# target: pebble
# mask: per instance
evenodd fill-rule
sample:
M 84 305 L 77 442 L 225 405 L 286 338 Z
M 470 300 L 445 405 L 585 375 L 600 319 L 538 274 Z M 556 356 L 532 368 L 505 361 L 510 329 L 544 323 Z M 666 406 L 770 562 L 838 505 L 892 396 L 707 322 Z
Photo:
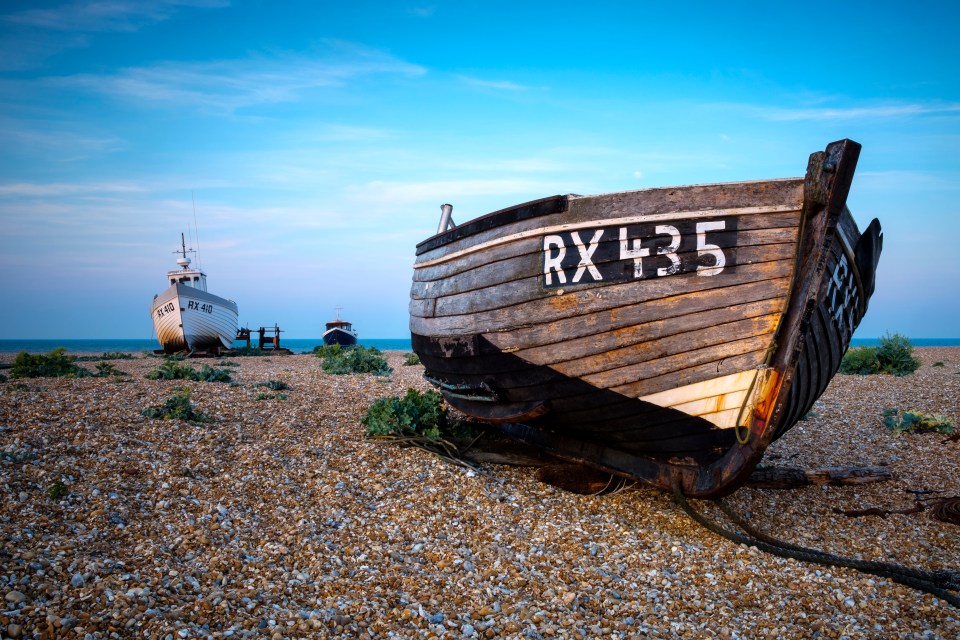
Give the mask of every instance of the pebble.
M 14 638 L 302 638 L 315 637 L 388 638 L 789 638 L 960 637 L 960 614 L 946 602 L 882 578 L 779 558 L 721 539 L 692 522 L 662 492 L 639 486 L 609 496 L 579 496 L 538 483 L 534 469 L 487 465 L 471 473 L 416 448 L 401 448 L 365 439 L 361 419 L 374 399 L 430 389 L 421 366 L 403 366 L 403 352 L 386 352 L 394 371 L 389 377 L 326 375 L 313 355 L 230 359 L 235 384 L 190 382 L 191 401 L 212 420 L 202 425 L 144 418 L 142 409 L 161 405 L 184 383 L 144 379 L 159 361 L 151 356 L 112 362 L 129 377 L 31 380 L 26 389 L 0 382 L 0 450 L 13 452 L 0 468 L 0 586 L 6 611 L 0 611 L 0 634 Z M 913 490 L 960 496 L 960 445 L 937 434 L 891 434 L 881 423 L 884 408 L 940 413 L 960 425 L 960 348 L 916 348 L 924 366 L 912 376 L 836 376 L 810 416 L 769 448 L 763 463 L 809 468 L 887 463 L 895 475 L 889 483 L 780 491 L 742 488 L 726 500 L 753 525 L 786 541 L 840 554 L 930 569 L 959 568 L 960 540 L 956 526 L 935 520 L 927 514 L 848 518 L 833 509 L 902 509 L 913 505 Z M 285 400 L 256 400 L 270 379 L 288 383 Z M 55 503 L 46 490 L 58 478 L 70 491 Z M 699 508 L 718 518 L 714 505 L 698 501 Z

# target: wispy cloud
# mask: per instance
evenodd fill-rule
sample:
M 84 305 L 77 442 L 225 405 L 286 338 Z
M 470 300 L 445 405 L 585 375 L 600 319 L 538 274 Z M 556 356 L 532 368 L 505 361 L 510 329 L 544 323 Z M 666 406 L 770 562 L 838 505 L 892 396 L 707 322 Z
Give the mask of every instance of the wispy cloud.
M 91 156 L 118 150 L 127 146 L 125 141 L 113 135 L 97 135 L 91 132 L 81 133 L 67 130 L 64 124 L 47 120 L 25 120 L 0 118 L 0 138 L 6 141 L 8 150 L 16 148 L 21 149 L 25 156 L 41 155 L 49 162 L 62 163 L 85 159 Z
M 792 108 L 750 105 L 725 105 L 729 108 L 748 111 L 761 118 L 773 121 L 831 121 L 904 118 L 929 115 L 951 115 L 960 113 L 960 104 L 953 103 L 937 104 L 904 103 L 867 106 L 839 107 L 812 107 Z
M 534 88 L 510 81 L 502 80 L 487 80 L 461 75 L 457 75 L 457 79 L 466 84 L 475 87 L 485 89 L 489 89 L 501 91 L 520 92 L 528 91 Z
M 429 5 L 427 6 L 421 6 L 411 7 L 408 11 L 410 14 L 418 17 L 425 18 L 431 17 L 436 11 L 436 7 L 433 5 Z
M 396 134 L 389 130 L 376 128 L 338 124 L 333 124 L 311 132 L 302 132 L 298 135 L 305 140 L 332 142 L 358 142 L 381 141 L 392 137 Z
M 81 1 L 49 9 L 31 9 L 0 16 L 0 21 L 16 25 L 48 30 L 68 32 L 128 32 L 135 31 L 146 25 L 166 20 L 179 10 L 185 8 L 222 8 L 230 5 L 227 0 L 115 0 L 111 1 Z
M 135 32 L 144 27 L 170 19 L 180 10 L 193 8 L 214 9 L 229 6 L 228 0 L 107 0 L 101 1 L 81 1 L 46 9 L 29 9 L 0 15 L 0 25 L 4 32 L 0 38 L 0 71 L 20 71 L 40 67 L 50 58 L 62 52 L 89 47 L 95 34 L 113 32 Z
M 75 195 L 130 193 L 144 191 L 142 187 L 129 183 L 52 183 L 20 182 L 18 183 L 0 184 L 0 197 L 12 198 L 25 197 L 33 198 L 56 197 Z
M 222 112 L 230 112 L 257 105 L 300 101 L 304 94 L 313 90 L 344 85 L 351 79 L 378 74 L 422 75 L 426 72 L 423 68 L 378 51 L 336 43 L 333 55 L 322 58 L 294 54 L 271 57 L 259 56 L 247 59 L 181 63 L 167 62 L 148 67 L 127 68 L 110 75 L 81 74 L 48 79 L 48 83 L 62 87 L 70 87 L 151 105 L 166 104 Z

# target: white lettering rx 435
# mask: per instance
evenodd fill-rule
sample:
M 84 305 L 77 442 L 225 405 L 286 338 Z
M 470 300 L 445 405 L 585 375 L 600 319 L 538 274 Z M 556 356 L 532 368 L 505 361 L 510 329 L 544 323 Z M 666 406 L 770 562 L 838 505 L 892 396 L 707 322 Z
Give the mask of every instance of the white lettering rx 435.
M 543 236 L 543 286 L 556 287 L 602 282 L 618 282 L 636 279 L 652 279 L 687 273 L 710 277 L 733 272 L 736 265 L 737 218 L 717 218 L 643 223 L 631 225 L 585 228 Z

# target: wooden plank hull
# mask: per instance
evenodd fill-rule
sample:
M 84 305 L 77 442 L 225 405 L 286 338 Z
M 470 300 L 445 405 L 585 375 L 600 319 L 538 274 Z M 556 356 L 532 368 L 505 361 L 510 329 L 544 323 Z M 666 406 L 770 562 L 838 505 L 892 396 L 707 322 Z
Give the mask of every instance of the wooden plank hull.
M 236 303 L 193 287 L 177 283 L 156 296 L 151 305 L 151 312 L 157 337 L 165 353 L 204 351 L 216 351 L 230 348 L 237 335 L 238 321 L 238 308 Z
M 499 424 L 504 433 L 568 458 L 667 487 L 678 480 L 690 495 L 712 495 L 731 490 L 750 472 L 767 445 L 796 422 L 824 390 L 866 309 L 880 247 L 879 222 L 861 236 L 844 202 L 860 145 L 842 140 L 811 156 L 806 178 L 658 189 L 591 196 L 557 196 L 496 212 L 432 237 L 419 245 L 409 305 L 413 346 L 431 379 L 452 405 L 477 419 Z

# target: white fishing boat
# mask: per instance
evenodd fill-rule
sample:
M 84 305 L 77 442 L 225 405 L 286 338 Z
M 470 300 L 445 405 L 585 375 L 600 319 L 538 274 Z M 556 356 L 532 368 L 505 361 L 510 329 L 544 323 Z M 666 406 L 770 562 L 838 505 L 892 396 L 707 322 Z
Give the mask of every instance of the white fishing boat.
M 222 349 L 229 349 L 236 337 L 238 326 L 238 308 L 235 302 L 207 292 L 206 274 L 200 270 L 191 268 L 191 261 L 186 254 L 193 251 L 186 248 L 184 237 L 181 233 L 181 250 L 174 252 L 182 255 L 176 261 L 180 268 L 167 273 L 168 288 L 160 294 L 155 295 L 151 307 L 151 313 L 157 338 L 166 353 L 208 351 L 216 353 Z

